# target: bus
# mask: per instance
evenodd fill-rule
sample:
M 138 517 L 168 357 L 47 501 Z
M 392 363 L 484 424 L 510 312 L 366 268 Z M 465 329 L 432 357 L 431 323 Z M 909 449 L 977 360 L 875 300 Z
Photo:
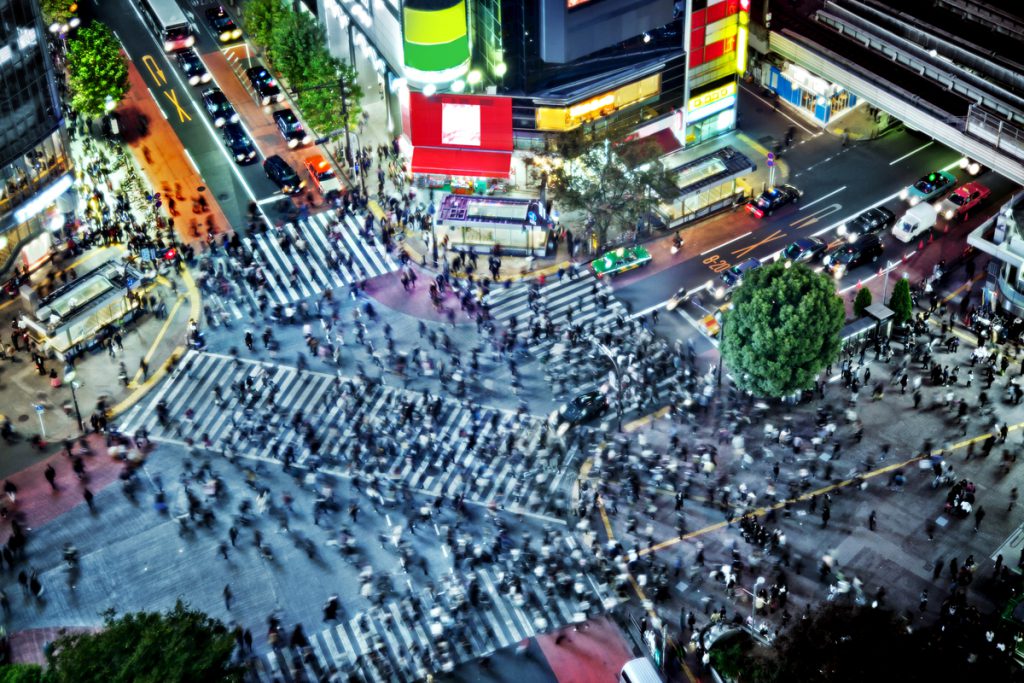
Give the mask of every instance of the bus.
M 139 6 L 141 13 L 166 51 L 170 53 L 192 47 L 196 42 L 191 27 L 185 15 L 175 0 L 139 0 Z

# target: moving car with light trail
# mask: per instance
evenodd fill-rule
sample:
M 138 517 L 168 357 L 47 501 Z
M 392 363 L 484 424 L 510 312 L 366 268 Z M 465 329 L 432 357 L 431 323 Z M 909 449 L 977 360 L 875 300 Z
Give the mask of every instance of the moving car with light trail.
M 237 26 L 222 6 L 217 6 L 206 9 L 205 14 L 208 23 L 215 36 L 217 36 L 219 42 L 224 43 L 239 40 L 242 35 L 242 31 Z
M 723 299 L 742 283 L 743 278 L 746 273 L 762 266 L 762 262 L 755 258 L 751 258 L 733 266 L 721 273 L 720 278 L 722 282 L 714 291 L 714 294 L 717 299 Z
M 611 277 L 648 264 L 652 259 L 650 253 L 641 245 L 630 247 L 623 247 L 607 252 L 604 256 L 593 261 L 592 266 L 597 278 L 601 278 L 607 276 Z
M 571 428 L 607 413 L 610 407 L 607 397 L 598 390 L 593 390 L 578 395 L 551 413 L 549 417 L 549 425 L 557 430 L 558 435 L 563 435 Z
M 884 207 L 878 206 L 866 210 L 851 220 L 840 225 L 837 229 L 837 236 L 848 241 L 854 241 L 863 235 L 882 232 L 892 226 L 896 220 L 896 216 L 894 212 Z
M 797 203 L 803 193 L 792 185 L 784 184 L 765 191 L 757 198 L 747 203 L 746 210 L 757 218 L 762 218 L 766 215 L 770 216 L 778 209 L 790 203 Z
M 900 198 L 909 202 L 911 206 L 939 197 L 954 186 L 957 178 L 951 173 L 944 171 L 934 171 L 922 177 L 900 192 Z
M 966 183 L 958 188 L 938 205 L 937 210 L 945 220 L 964 219 L 968 216 L 969 211 L 977 206 L 991 194 L 990 189 L 974 181 Z

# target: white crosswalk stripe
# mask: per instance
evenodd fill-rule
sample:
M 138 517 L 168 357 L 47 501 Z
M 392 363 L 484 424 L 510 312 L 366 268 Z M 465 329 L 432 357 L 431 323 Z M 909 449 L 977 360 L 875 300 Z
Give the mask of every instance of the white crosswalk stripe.
M 476 605 L 458 606 L 466 600 L 462 586 L 433 595 L 426 591 L 367 610 L 309 637 L 310 647 L 305 656 L 289 647 L 280 646 L 260 654 L 251 681 L 284 681 L 325 680 L 322 676 L 355 674 L 357 680 L 377 682 L 394 681 L 412 682 L 425 679 L 427 675 L 450 669 L 460 662 L 479 658 L 532 637 L 573 623 L 582 611 L 592 616 L 615 602 L 589 579 L 580 583 L 580 590 L 551 591 L 540 583 L 551 579 L 530 573 L 520 578 L 521 593 L 504 585 L 495 570 L 485 567 L 474 570 L 482 598 Z M 419 609 L 413 609 L 410 597 L 418 603 Z M 430 653 L 431 659 L 426 663 L 424 653 Z M 439 614 L 454 617 L 446 621 Z
M 338 238 L 331 240 L 332 224 L 339 214 L 334 210 L 315 214 L 305 220 L 287 224 L 283 229 L 289 237 L 289 246 L 284 247 L 277 233 L 273 231 L 247 237 L 247 243 L 254 257 L 262 267 L 268 295 L 274 303 L 287 304 L 321 293 L 328 288 L 335 289 L 347 286 L 351 283 L 396 271 L 399 267 L 377 239 L 371 245 L 362 237 L 357 219 L 350 214 L 332 228 Z M 300 239 L 306 244 L 304 251 L 298 249 L 295 242 Z M 337 264 L 333 268 L 328 265 L 332 255 Z
M 593 320 L 608 319 L 620 313 L 625 315 L 626 311 L 622 303 L 612 295 L 611 287 L 606 282 L 595 278 L 591 272 L 584 270 L 574 278 L 567 276 L 561 280 L 554 278 L 539 288 L 540 295 L 532 310 L 530 299 L 531 284 L 526 282 L 516 283 L 507 288 L 494 288 L 485 298 L 492 318 L 505 325 L 515 316 L 520 329 L 534 314 L 534 310 L 545 312 L 555 326 L 568 322 L 571 313 L 573 324 L 583 324 Z M 608 307 L 602 307 L 598 301 L 601 296 L 608 297 Z
M 401 487 L 434 495 L 463 496 L 469 501 L 537 512 L 556 512 L 564 497 L 562 474 L 572 468 L 580 453 L 574 441 L 568 448 L 547 434 L 544 419 L 483 406 L 467 406 L 457 399 L 436 397 L 379 384 L 339 396 L 339 381 L 332 375 L 207 353 L 189 352 L 169 379 L 146 400 L 131 408 L 121 421 L 121 429 L 131 434 L 143 427 L 154 440 L 182 441 L 263 461 L 277 461 L 290 444 L 296 464 L 302 465 L 315 456 L 326 471 L 342 472 L 357 467 L 355 428 L 367 426 L 386 436 L 386 478 Z M 292 417 L 302 410 L 317 441 L 310 445 L 292 423 Z M 249 380 L 257 390 L 243 397 L 236 387 Z M 162 427 L 156 406 L 163 401 L 169 421 Z M 217 392 L 224 402 L 217 406 Z

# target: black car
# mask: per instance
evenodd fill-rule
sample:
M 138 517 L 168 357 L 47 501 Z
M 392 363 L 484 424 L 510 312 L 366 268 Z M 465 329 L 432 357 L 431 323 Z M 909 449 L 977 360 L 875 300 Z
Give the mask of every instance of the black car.
M 857 266 L 876 261 L 883 252 L 882 243 L 879 234 L 868 234 L 862 236 L 853 242 L 844 242 L 829 250 L 823 260 L 826 270 L 838 278 Z
M 549 424 L 557 429 L 560 434 L 564 434 L 569 429 L 606 413 L 609 409 L 609 403 L 605 395 L 596 389 L 578 395 L 551 413 L 549 417 Z
M 797 263 L 808 263 L 813 262 L 820 258 L 827 248 L 827 243 L 816 237 L 807 237 L 798 239 L 787 246 L 782 253 L 782 258 Z
M 306 182 L 301 180 L 296 172 L 278 155 L 273 155 L 265 159 L 263 166 L 268 178 L 278 186 L 284 194 L 290 195 L 300 193 Z
M 758 218 L 762 218 L 766 215 L 772 215 L 774 211 L 790 203 L 797 203 L 802 193 L 792 185 L 784 184 L 765 191 L 756 199 L 749 202 L 746 206 L 747 211 Z
M 211 79 L 211 76 L 196 52 L 191 47 L 176 53 L 176 60 L 184 73 L 189 84 L 193 86 L 209 83 Z
M 871 208 L 863 212 L 848 222 L 839 226 L 837 232 L 839 236 L 854 241 L 862 235 L 882 232 L 895 224 L 896 216 L 891 210 L 881 206 Z
M 267 70 L 261 66 L 257 66 L 247 69 L 245 72 L 250 84 L 253 89 L 255 98 L 260 104 L 265 105 L 282 101 L 283 96 L 275 80 Z
M 221 43 L 225 43 L 241 39 L 242 32 L 227 13 L 221 5 L 216 7 L 208 8 L 205 12 L 208 24 L 215 35 Z
M 228 123 L 237 123 L 239 119 L 238 115 L 231 104 L 223 93 L 218 88 L 214 88 L 203 91 L 202 96 L 203 102 L 207 112 L 215 126 L 219 128 Z
M 291 109 L 287 108 L 273 112 L 273 118 L 282 136 L 285 140 L 290 148 L 295 148 L 301 145 L 307 145 L 312 142 L 312 138 L 305 130 L 301 123 Z
M 222 134 L 227 145 L 236 163 L 241 165 L 254 162 L 257 154 L 254 144 L 240 124 L 228 122 L 222 128 Z

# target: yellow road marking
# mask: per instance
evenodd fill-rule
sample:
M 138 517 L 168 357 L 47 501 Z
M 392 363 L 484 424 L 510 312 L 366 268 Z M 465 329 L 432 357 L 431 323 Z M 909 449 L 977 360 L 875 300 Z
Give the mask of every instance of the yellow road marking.
M 156 351 L 158 346 L 163 339 L 179 309 L 184 301 L 186 297 L 178 297 L 171 309 L 165 321 L 144 357 L 144 362 L 148 364 Z M 143 373 L 140 367 L 129 386 L 137 386 Z
M 653 413 L 636 419 L 628 423 L 623 426 L 623 431 L 630 432 L 637 430 L 637 429 L 665 416 L 670 410 L 670 406 L 664 406 Z M 584 476 L 581 469 L 581 477 Z

